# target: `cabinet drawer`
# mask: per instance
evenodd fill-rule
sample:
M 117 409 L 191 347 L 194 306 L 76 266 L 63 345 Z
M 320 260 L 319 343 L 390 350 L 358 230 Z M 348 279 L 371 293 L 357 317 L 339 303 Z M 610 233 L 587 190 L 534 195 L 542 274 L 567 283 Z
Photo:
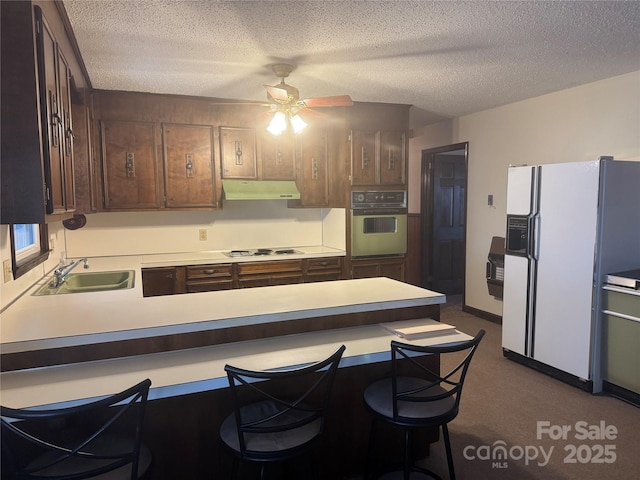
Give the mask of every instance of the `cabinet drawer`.
M 230 277 L 232 276 L 232 264 L 214 264 L 208 265 L 187 266 L 187 280 L 201 279 L 205 278 Z
M 293 259 L 291 260 L 270 261 L 260 262 L 255 262 L 237 263 L 238 275 L 249 274 L 260 274 L 286 272 L 302 272 L 302 261 L 299 259 Z
M 307 260 L 307 272 L 322 270 L 334 269 L 338 270 L 341 269 L 342 264 L 341 257 L 329 257 L 325 258 L 319 258 L 311 259 Z
M 318 272 L 308 273 L 305 278 L 305 282 L 311 283 L 312 282 L 335 281 L 341 279 L 341 271 L 329 271 L 325 272 L 321 271 L 316 271 Z
M 187 293 L 193 293 L 214 291 L 225 290 L 229 290 L 233 288 L 233 281 L 232 277 L 227 279 L 223 279 L 212 281 L 213 280 L 203 281 L 191 281 L 187 282 L 186 289 Z
M 275 273 L 263 274 L 245 275 L 239 276 L 238 281 L 239 288 L 249 288 L 265 286 L 286 285 L 291 284 L 302 283 L 303 279 L 302 272 L 298 273 Z
M 640 320 L 640 295 L 635 294 L 635 292 L 626 293 L 612 290 L 604 290 L 603 301 L 603 309 L 612 312 L 634 317 Z

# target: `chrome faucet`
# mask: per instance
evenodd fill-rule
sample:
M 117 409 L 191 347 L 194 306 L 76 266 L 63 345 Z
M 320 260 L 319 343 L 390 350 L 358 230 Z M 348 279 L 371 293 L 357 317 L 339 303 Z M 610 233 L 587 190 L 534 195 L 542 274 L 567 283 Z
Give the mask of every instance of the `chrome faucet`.
M 80 262 L 84 262 L 84 269 L 89 269 L 88 257 L 85 257 L 78 260 L 74 261 L 68 265 L 61 265 L 55 269 L 54 273 L 54 277 L 49 286 L 52 288 L 56 288 L 60 286 L 65 280 L 67 276 Z

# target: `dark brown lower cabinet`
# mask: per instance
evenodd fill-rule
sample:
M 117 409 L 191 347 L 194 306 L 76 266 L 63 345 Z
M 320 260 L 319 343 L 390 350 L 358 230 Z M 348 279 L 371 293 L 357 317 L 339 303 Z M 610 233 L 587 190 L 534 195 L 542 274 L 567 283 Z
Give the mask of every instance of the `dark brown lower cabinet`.
M 305 274 L 304 279 L 305 283 L 310 282 L 333 281 L 342 279 L 342 257 L 327 257 L 325 258 L 317 258 L 305 260 L 304 267 Z
M 233 288 L 234 284 L 233 273 L 233 264 L 213 264 L 209 265 L 186 266 L 186 293 L 194 293 L 210 291 L 228 290 Z
M 352 260 L 351 265 L 351 278 L 357 278 L 386 277 L 405 282 L 405 258 L 383 258 L 381 259 Z
M 154 296 L 171 295 L 179 293 L 184 293 L 181 280 L 180 269 L 175 267 L 157 267 L 153 268 L 142 268 L 142 275 L 143 296 L 146 297 Z
M 302 283 L 303 279 L 302 264 L 302 260 L 298 259 L 290 260 L 268 261 L 258 262 L 245 262 L 236 264 L 238 279 L 238 288 L 245 288 Z
M 237 288 L 245 288 L 339 280 L 343 277 L 342 269 L 343 265 L 343 257 L 322 257 L 307 259 L 291 259 L 230 263 L 146 268 L 142 268 L 143 296 L 153 296 L 226 290 Z

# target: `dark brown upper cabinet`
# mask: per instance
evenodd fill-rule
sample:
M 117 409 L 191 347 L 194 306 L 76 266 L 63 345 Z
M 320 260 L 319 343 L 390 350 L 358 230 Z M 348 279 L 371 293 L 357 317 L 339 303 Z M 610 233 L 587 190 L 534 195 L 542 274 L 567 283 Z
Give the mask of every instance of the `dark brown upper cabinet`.
M 110 210 L 129 209 L 159 209 L 161 205 L 161 196 L 157 157 L 157 135 L 155 123 L 110 120 L 100 122 L 104 204 L 104 208 Z
M 351 174 L 351 185 L 375 185 L 377 176 L 378 169 L 376 161 L 376 132 L 354 131 L 351 133 L 352 149 Z
M 47 194 L 46 213 L 50 215 L 75 211 L 75 195 L 73 171 L 73 135 L 71 109 L 71 74 L 69 64 L 40 8 L 35 6 L 35 21 L 39 78 L 40 109 L 42 130 L 42 140 L 46 196 Z
M 212 126 L 169 124 L 162 124 L 163 137 L 166 208 L 180 208 L 217 207 L 217 201 L 215 177 L 213 143 L 214 134 Z
M 351 184 L 355 186 L 373 185 L 402 186 L 406 185 L 406 134 L 402 131 L 379 131 L 373 132 L 353 131 L 351 135 L 352 141 L 352 157 Z
M 1 223 L 45 223 L 47 214 L 63 214 L 75 211 L 75 185 L 73 161 L 72 88 L 71 48 L 64 50 L 61 44 L 69 45 L 61 19 L 52 4 L 45 5 L 50 11 L 54 24 L 47 19 L 40 6 L 33 7 L 31 2 L 1 2 L 2 58 L 2 150 L 1 154 L 2 198 Z
M 307 127 L 297 139 L 298 147 L 298 160 L 300 171 L 297 182 L 301 195 L 298 206 L 305 207 L 330 207 L 329 185 L 328 132 L 323 128 Z
M 396 104 L 358 103 L 349 112 L 350 117 L 351 141 L 351 165 L 350 180 L 351 186 L 392 186 L 404 188 L 406 184 L 407 156 L 409 124 L 409 106 Z
M 296 174 L 295 149 L 294 139 L 286 132 L 279 136 L 275 136 L 266 131 L 261 131 L 260 136 L 260 155 L 262 171 L 261 178 L 265 180 L 295 180 Z
M 222 178 L 233 179 L 258 179 L 258 171 L 256 141 L 256 133 L 254 128 L 227 127 L 223 126 L 220 129 L 220 143 L 221 165 Z

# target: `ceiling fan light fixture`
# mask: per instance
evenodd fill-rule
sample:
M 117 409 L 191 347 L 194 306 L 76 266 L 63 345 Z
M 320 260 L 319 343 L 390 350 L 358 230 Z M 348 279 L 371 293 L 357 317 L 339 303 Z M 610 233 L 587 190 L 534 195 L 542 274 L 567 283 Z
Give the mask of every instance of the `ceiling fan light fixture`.
M 296 134 L 300 133 L 307 125 L 304 121 L 299 115 L 295 114 L 290 119 L 291 124 L 294 132 Z
M 287 127 L 285 114 L 281 111 L 277 111 L 273 116 L 267 129 L 270 133 L 276 136 L 281 135 L 285 131 Z

